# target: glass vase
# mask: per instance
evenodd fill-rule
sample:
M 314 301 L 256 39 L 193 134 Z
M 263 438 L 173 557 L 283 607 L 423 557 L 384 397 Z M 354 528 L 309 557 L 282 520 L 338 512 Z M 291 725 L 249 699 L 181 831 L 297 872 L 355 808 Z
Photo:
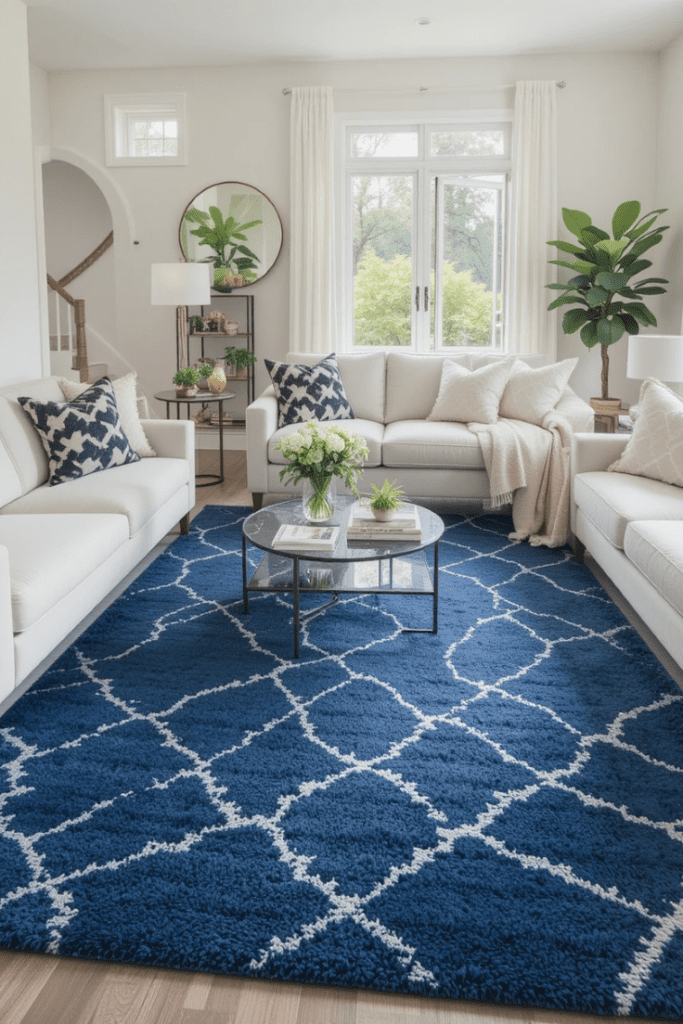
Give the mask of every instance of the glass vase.
M 304 478 L 302 498 L 304 515 L 307 520 L 312 523 L 324 522 L 330 519 L 334 512 L 336 497 L 336 477 L 332 475 L 318 479 Z

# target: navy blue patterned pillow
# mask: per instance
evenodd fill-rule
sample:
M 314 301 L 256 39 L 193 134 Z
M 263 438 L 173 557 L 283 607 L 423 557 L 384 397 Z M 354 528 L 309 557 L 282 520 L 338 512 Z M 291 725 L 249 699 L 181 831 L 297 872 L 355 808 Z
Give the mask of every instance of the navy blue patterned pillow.
M 54 485 L 118 465 L 139 461 L 139 456 L 132 448 L 121 426 L 112 383 L 104 376 L 71 402 L 40 402 L 28 397 L 19 397 L 18 401 L 33 420 L 49 459 L 49 483 Z
M 278 427 L 315 420 L 324 421 L 355 418 L 346 396 L 335 353 L 331 353 L 315 365 L 291 364 L 264 360 L 273 384 L 278 405 Z

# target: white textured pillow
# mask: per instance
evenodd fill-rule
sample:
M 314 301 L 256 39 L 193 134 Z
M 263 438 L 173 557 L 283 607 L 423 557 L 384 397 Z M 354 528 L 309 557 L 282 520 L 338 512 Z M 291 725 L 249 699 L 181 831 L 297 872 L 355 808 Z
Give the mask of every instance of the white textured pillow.
M 427 419 L 433 421 L 444 421 L 492 423 L 497 421 L 500 400 L 506 385 L 512 364 L 510 359 L 488 365 L 472 371 L 458 363 L 446 359 L 443 365 L 439 392 L 433 408 Z
M 499 407 L 499 416 L 526 421 L 535 424 L 540 424 L 547 413 L 554 409 L 568 382 L 570 377 L 578 362 L 578 358 L 573 358 L 539 368 L 531 368 L 518 358 L 514 362 Z
M 642 476 L 683 487 L 683 399 L 657 380 L 650 378 L 642 383 L 638 403 L 638 415 L 634 425 L 633 432 L 620 458 L 609 466 L 607 470 Z
M 141 423 L 137 404 L 136 387 L 137 375 L 134 371 L 122 377 L 113 379 L 112 383 L 121 426 L 133 450 L 141 457 L 151 457 L 156 456 L 156 452 L 151 446 L 145 434 Z M 66 378 L 60 377 L 58 381 L 67 401 L 72 401 L 92 385 L 85 383 L 79 383 Z

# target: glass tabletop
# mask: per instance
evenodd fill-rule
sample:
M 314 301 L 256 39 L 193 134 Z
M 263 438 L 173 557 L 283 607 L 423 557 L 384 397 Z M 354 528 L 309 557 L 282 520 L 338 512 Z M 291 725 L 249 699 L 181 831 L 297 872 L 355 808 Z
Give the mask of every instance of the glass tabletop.
M 444 524 L 439 516 L 427 509 L 416 505 L 422 531 L 422 539 L 405 541 L 389 540 L 347 540 L 346 529 L 351 511 L 357 500 L 351 496 L 336 497 L 334 516 L 322 525 L 329 527 L 340 526 L 340 533 L 334 551 L 273 549 L 272 541 L 281 525 L 310 525 L 303 514 L 301 499 L 273 504 L 251 514 L 243 523 L 243 533 L 247 540 L 259 548 L 290 558 L 297 556 L 303 560 L 321 562 L 342 562 L 384 559 L 423 550 L 437 542 L 443 534 Z M 413 506 L 406 502 L 408 509 Z

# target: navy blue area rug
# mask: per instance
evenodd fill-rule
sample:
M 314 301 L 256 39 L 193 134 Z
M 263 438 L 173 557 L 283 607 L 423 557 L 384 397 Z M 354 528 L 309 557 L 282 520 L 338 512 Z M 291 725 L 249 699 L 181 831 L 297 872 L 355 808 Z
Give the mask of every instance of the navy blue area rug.
M 306 623 L 300 661 L 292 660 L 292 608 L 287 595 L 252 595 L 248 617 L 241 606 L 241 508 L 209 507 L 196 518 L 189 537 L 177 539 L 0 720 L 0 946 L 88 958 L 585 1012 L 674 1018 L 683 1016 L 683 694 L 583 566 L 573 563 L 568 549 L 550 550 L 507 541 L 510 521 L 502 516 L 447 516 L 440 561 L 440 626 L 438 634 L 401 634 L 401 625 L 430 625 L 430 598 L 352 595 Z

